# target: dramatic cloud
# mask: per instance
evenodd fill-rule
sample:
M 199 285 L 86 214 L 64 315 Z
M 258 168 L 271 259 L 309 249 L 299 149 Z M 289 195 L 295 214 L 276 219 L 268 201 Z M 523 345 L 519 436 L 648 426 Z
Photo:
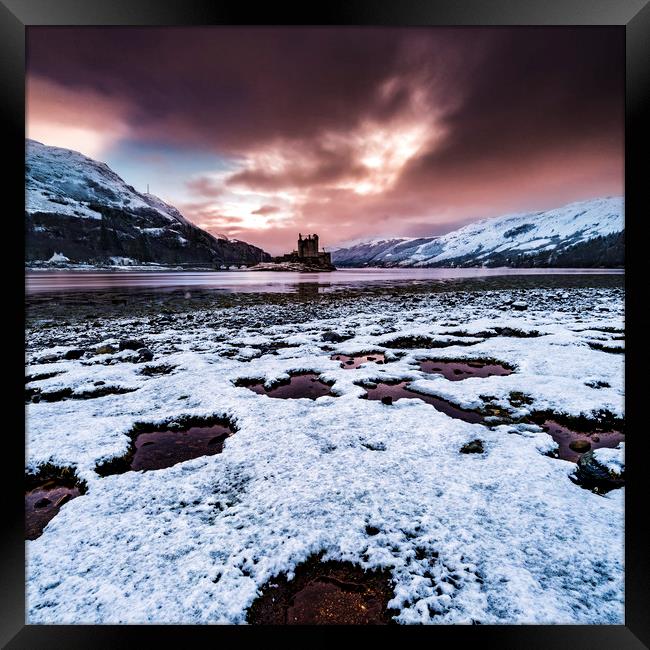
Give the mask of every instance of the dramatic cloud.
M 26 132 L 27 137 L 53 145 L 78 150 L 92 157 L 100 155 L 118 141 L 128 135 L 129 131 L 126 118 L 127 102 L 101 94 L 90 88 L 76 90 L 37 76 L 28 76 L 26 86 L 27 125 Z
M 277 253 L 292 246 L 296 231 L 319 232 L 328 246 L 367 236 L 440 234 L 472 219 L 510 211 L 544 209 L 572 200 L 623 192 L 624 42 L 621 28 L 28 28 L 28 135 L 41 141 L 77 149 L 106 161 L 128 180 L 145 181 L 203 228 L 253 242 Z
M 280 212 L 280 208 L 270 205 L 263 205 L 258 209 L 253 211 L 252 214 L 268 215 Z
M 223 185 L 222 185 L 213 179 L 206 177 L 197 177 L 186 182 L 187 189 L 199 196 L 206 197 L 217 198 L 223 195 L 225 191 Z

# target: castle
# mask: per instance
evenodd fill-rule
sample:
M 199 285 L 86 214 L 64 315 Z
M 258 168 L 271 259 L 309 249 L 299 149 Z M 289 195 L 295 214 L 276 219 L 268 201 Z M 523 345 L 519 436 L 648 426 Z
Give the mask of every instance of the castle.
M 319 250 L 319 238 L 318 234 L 308 235 L 304 238 L 300 232 L 297 244 L 297 250 L 279 257 L 274 258 L 274 262 L 279 263 L 288 262 L 299 263 L 327 270 L 334 270 L 331 260 L 331 253 Z

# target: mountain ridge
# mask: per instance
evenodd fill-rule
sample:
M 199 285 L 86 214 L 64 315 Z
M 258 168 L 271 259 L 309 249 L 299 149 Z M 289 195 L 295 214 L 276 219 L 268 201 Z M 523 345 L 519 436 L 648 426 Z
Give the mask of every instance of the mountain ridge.
M 583 267 L 606 266 L 624 266 L 624 198 L 613 196 L 574 202 L 556 209 L 526 213 L 511 214 L 479 220 L 444 235 L 432 237 L 408 238 L 404 237 L 386 238 L 339 248 L 331 252 L 333 262 L 340 266 L 434 267 L 447 266 L 510 266 L 515 267 L 538 266 L 569 266 Z
M 245 242 L 215 237 L 187 220 L 178 209 L 152 194 L 138 192 L 107 165 L 73 150 L 49 146 L 27 138 L 25 179 L 26 197 L 26 263 L 31 266 L 52 263 L 98 266 L 147 265 L 218 268 L 235 264 L 255 264 L 270 259 L 270 255 L 261 249 Z

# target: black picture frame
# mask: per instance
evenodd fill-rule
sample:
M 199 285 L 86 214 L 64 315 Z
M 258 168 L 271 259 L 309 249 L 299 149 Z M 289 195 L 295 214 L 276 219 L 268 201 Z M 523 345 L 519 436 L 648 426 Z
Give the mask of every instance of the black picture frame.
M 432 626 L 421 628 L 392 627 L 382 634 L 426 635 L 436 642 L 495 644 L 500 648 L 608 649 L 647 648 L 650 643 L 647 525 L 644 518 L 645 496 L 641 417 L 643 399 L 640 355 L 633 353 L 641 344 L 646 286 L 635 249 L 641 250 L 644 197 L 641 177 L 650 144 L 642 126 L 650 90 L 650 0 L 329 0 L 316 7 L 303 3 L 271 3 L 256 5 L 238 0 L 0 0 L 0 60 L 2 100 L 3 148 L 8 164 L 4 173 L 5 193 L 14 198 L 15 212 L 5 213 L 5 257 L 12 255 L 4 296 L 9 310 L 24 316 L 23 229 L 19 215 L 24 206 L 25 27 L 32 25 L 316 25 L 392 25 L 396 26 L 477 25 L 611 25 L 626 30 L 626 161 L 625 184 L 626 220 L 626 342 L 634 351 L 626 357 L 626 417 L 631 434 L 626 442 L 626 550 L 625 625 L 616 626 Z M 24 371 L 24 354 L 18 343 L 5 349 L 5 371 L 11 374 L 6 404 L 18 425 L 4 432 L 11 438 L 3 473 L 8 482 L 5 506 L 5 533 L 2 539 L 2 572 L 0 641 L 6 648 L 107 648 L 149 645 L 159 642 L 184 644 L 225 640 L 227 636 L 260 634 L 260 629 L 220 626 L 61 626 L 25 625 L 25 556 L 22 484 L 23 480 L 24 441 L 16 432 L 24 429 L 23 390 L 18 379 Z M 336 631 L 320 629 L 324 642 Z M 20 319 L 11 314 L 10 320 L 20 332 Z

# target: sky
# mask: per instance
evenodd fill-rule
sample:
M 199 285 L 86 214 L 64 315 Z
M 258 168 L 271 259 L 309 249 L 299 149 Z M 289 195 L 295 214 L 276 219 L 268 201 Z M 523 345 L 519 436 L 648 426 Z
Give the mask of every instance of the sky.
M 294 249 L 297 233 L 318 233 L 325 249 L 377 237 L 441 235 L 477 219 L 515 212 L 542 210 L 593 197 L 624 194 L 624 32 L 622 28 L 412 28 L 56 27 L 27 27 L 26 136 L 47 144 L 73 149 L 106 163 L 139 191 L 147 190 L 179 208 L 186 217 L 209 232 L 247 241 L 276 254 Z

